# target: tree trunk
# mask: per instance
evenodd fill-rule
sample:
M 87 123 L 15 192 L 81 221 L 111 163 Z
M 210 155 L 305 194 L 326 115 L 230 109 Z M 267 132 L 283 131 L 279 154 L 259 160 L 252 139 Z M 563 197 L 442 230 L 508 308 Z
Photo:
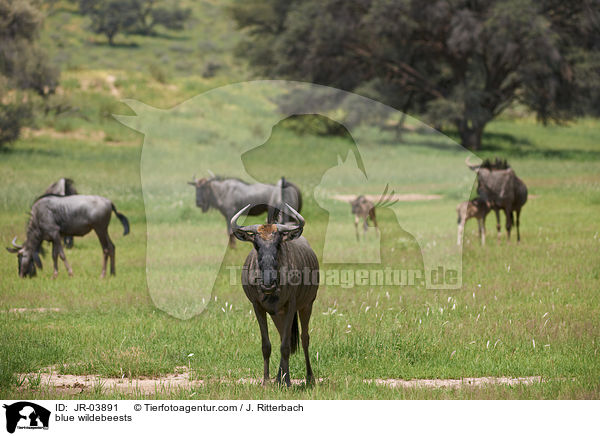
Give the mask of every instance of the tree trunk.
M 473 124 L 469 125 L 469 123 L 465 121 L 459 123 L 457 127 L 460 135 L 461 141 L 461 145 L 466 148 L 472 150 L 476 151 L 481 149 L 481 144 L 482 136 L 485 124 Z

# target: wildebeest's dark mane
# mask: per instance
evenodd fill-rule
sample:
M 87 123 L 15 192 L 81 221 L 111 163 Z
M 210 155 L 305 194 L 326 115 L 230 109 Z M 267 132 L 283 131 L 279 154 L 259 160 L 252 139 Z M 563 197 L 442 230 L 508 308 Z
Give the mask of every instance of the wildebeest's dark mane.
M 506 159 L 495 158 L 494 162 L 490 159 L 485 159 L 482 163 L 480 167 L 481 168 L 485 168 L 491 170 L 500 170 L 509 169 L 510 167 Z
M 42 232 L 40 228 L 36 225 L 34 225 L 34 215 L 30 212 L 28 212 L 29 217 L 26 228 L 26 238 L 25 245 L 28 245 L 31 250 L 39 253 L 43 256 L 45 255 L 45 251 L 42 246 Z
M 34 200 L 32 204 L 34 204 L 40 200 L 41 199 L 48 197 L 58 197 L 62 198 L 66 196 L 62 195 L 54 194 L 42 194 L 42 195 L 38 197 Z

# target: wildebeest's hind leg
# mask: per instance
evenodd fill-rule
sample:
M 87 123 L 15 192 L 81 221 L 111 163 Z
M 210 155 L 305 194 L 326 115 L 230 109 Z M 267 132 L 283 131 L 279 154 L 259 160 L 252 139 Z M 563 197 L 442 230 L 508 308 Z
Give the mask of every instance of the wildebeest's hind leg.
M 516 210 L 516 220 L 517 236 L 517 240 L 519 243 L 520 239 L 520 216 L 521 210 L 520 208 Z
M 355 224 L 356 238 L 358 242 L 359 240 L 359 234 L 358 227 L 359 219 L 358 215 L 355 215 L 354 226 Z
M 111 275 L 115 275 L 115 247 L 109 237 L 107 228 L 103 229 L 94 229 L 97 235 L 101 245 L 103 252 L 103 265 L 101 274 L 101 278 L 104 278 L 106 274 L 106 270 L 107 260 L 110 256 L 110 269 Z
M 500 213 L 499 209 L 494 210 L 496 217 L 496 221 L 497 235 L 497 239 L 499 243 L 501 236 Z
M 309 384 L 313 384 L 315 380 L 310 362 L 309 353 L 309 344 L 310 340 L 309 333 L 309 321 L 311 316 L 312 310 L 312 301 L 309 305 L 298 311 L 300 320 L 301 328 L 301 340 L 305 358 L 307 375 L 306 380 L 307 385 Z
M 505 209 L 506 224 L 507 236 L 507 241 L 510 241 L 510 234 L 512 226 L 513 218 L 512 210 L 508 209 Z
M 369 211 L 369 216 L 371 219 L 376 229 L 377 234 L 379 235 L 380 233 L 378 225 L 376 218 L 375 210 L 374 208 Z
M 257 304 L 255 302 L 254 307 L 255 314 L 259 325 L 261 334 L 262 350 L 263 357 L 264 361 L 264 367 L 263 386 L 265 386 L 269 383 L 270 379 L 269 372 L 269 361 L 271 353 L 271 345 L 268 334 L 268 328 L 265 310 Z

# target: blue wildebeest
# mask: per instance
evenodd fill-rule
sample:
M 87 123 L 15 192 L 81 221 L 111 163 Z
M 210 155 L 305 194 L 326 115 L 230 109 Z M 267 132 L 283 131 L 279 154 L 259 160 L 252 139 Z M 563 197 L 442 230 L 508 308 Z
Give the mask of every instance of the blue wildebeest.
M 486 159 L 481 165 L 470 164 L 468 156 L 465 163 L 469 168 L 477 173 L 478 185 L 477 191 L 480 198 L 487 203 L 490 208 L 496 213 L 498 237 L 500 239 L 500 228 L 499 211 L 504 210 L 506 219 L 507 240 L 510 240 L 510 233 L 513 223 L 516 223 L 517 231 L 517 240 L 520 241 L 520 216 L 522 207 L 526 203 L 528 195 L 527 187 L 521 179 L 517 177 L 514 171 L 505 160 L 496 159 L 495 163 Z M 516 220 L 513 215 L 514 211 L 516 215 Z
M 247 204 L 253 204 L 249 211 L 249 215 L 256 216 L 268 211 L 268 222 L 276 222 L 275 211 L 284 201 L 300 212 L 302 207 L 302 197 L 298 187 L 282 178 L 276 185 L 262 184 L 249 184 L 237 178 L 225 178 L 214 176 L 209 178 L 195 179 L 188 183 L 196 188 L 196 205 L 201 208 L 203 212 L 207 212 L 211 207 L 217 209 L 225 217 L 227 225 L 227 233 L 229 237 L 229 243 L 230 247 L 235 247 L 235 238 L 232 233 L 230 222 L 232 217 L 243 207 Z M 284 216 L 281 221 L 286 221 Z
M 458 226 L 457 245 L 460 245 L 462 238 L 466 221 L 472 218 L 476 218 L 478 222 L 479 236 L 481 240 L 481 244 L 485 245 L 485 219 L 490 210 L 489 205 L 480 198 L 478 197 L 472 200 L 463 202 L 457 206 L 458 222 Z
M 289 360 L 290 354 L 297 350 L 299 333 L 298 322 L 298 313 L 302 329 L 301 339 L 305 357 L 308 384 L 315 382 L 309 358 L 309 322 L 319 283 L 319 267 L 317 257 L 305 238 L 301 236 L 305 222 L 302 216 L 286 204 L 290 215 L 296 220 L 294 224 L 274 224 L 238 226 L 237 219 L 252 207 L 247 205 L 231 218 L 231 226 L 234 236 L 240 240 L 251 242 L 255 248 L 247 256 L 242 272 L 242 284 L 245 294 L 252 304 L 260 327 L 264 365 L 263 385 L 269 382 L 269 360 L 271 352 L 271 345 L 268 334 L 266 313 L 269 313 L 279 333 L 281 340 L 281 358 L 277 378 L 278 383 L 284 382 L 290 387 Z
M 54 278 L 58 273 L 58 256 L 62 259 L 69 274 L 73 274 L 72 269 L 66 259 L 61 242 L 61 237 L 68 236 L 84 236 L 92 230 L 96 232 L 103 250 L 103 264 L 101 277 L 105 277 L 107 260 L 110 256 L 110 268 L 111 274 L 115 275 L 115 248 L 108 234 L 108 228 L 112 211 L 116 214 L 124 228 L 124 235 L 129 234 L 129 223 L 126 217 L 117 211 L 113 203 L 104 197 L 87 195 L 59 196 L 48 194 L 42 196 L 33 204 L 26 234 L 26 240 L 22 246 L 16 245 L 16 236 L 12 241 L 13 247 L 6 249 L 12 253 L 17 253 L 20 277 L 35 276 L 37 267 L 42 268 L 41 258 L 43 241 L 48 241 L 52 243 L 52 253 L 54 265 Z
M 69 178 L 62 178 L 55 182 L 47 188 L 44 194 L 52 194 L 56 195 L 63 196 L 77 195 L 78 193 L 74 185 L 74 181 Z M 73 247 L 73 236 L 65 236 L 64 239 L 65 247 L 69 249 Z

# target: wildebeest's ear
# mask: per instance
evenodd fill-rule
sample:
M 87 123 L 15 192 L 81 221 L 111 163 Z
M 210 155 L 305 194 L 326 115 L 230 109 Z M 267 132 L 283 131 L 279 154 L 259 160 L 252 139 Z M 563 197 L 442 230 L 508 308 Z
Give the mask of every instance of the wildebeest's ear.
M 233 234 L 238 240 L 243 241 L 253 242 L 255 236 L 254 232 L 246 231 L 241 228 L 233 230 Z
M 303 231 L 303 227 L 297 227 L 299 228 L 293 230 L 284 232 L 282 236 L 282 241 L 290 241 L 296 239 L 302 235 Z
M 16 253 L 20 250 L 19 249 L 12 247 L 6 247 L 6 250 L 10 253 Z

